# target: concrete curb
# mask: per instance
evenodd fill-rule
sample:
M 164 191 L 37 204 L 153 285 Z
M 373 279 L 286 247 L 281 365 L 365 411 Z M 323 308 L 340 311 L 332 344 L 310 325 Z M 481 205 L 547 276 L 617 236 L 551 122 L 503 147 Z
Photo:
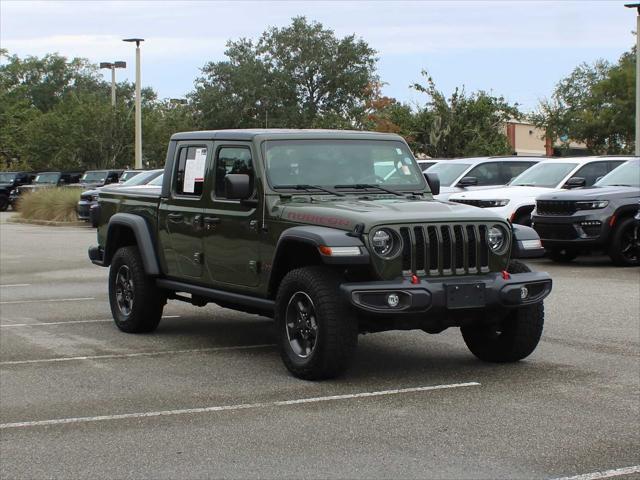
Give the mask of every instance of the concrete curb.
M 72 227 L 78 227 L 89 226 L 88 222 L 80 221 L 73 221 L 69 222 L 55 221 L 32 219 L 26 219 L 18 217 L 11 217 L 6 220 L 7 223 L 13 223 L 28 224 L 45 226 Z

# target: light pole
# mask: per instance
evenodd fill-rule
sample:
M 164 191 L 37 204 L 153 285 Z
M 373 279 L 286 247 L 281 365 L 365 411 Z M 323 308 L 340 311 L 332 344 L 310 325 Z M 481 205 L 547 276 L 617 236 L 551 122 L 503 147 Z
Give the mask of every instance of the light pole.
M 100 62 L 100 69 L 111 69 L 111 98 L 112 106 L 115 107 L 116 103 L 116 91 L 115 68 L 126 68 L 126 62 L 122 61 L 117 61 L 113 62 Z
M 131 38 L 127 39 L 124 39 L 125 42 L 135 42 L 136 46 L 136 74 L 135 97 L 135 169 L 142 169 L 142 144 L 141 121 L 141 86 L 140 53 L 140 43 L 144 41 L 144 39 L 138 38 Z
M 630 3 L 625 5 L 626 8 L 635 8 L 638 14 L 637 16 L 636 39 L 637 40 L 636 47 L 636 95 L 635 118 L 635 155 L 640 157 L 640 3 Z

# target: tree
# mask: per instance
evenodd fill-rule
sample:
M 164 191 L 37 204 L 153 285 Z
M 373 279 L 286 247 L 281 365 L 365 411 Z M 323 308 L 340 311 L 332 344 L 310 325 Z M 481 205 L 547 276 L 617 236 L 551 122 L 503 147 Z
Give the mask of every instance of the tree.
M 332 30 L 326 29 L 319 22 L 308 22 L 305 17 L 295 17 L 289 26 L 281 28 L 273 27 L 264 32 L 256 42 L 245 38 L 228 42 L 225 54 L 229 60 L 207 63 L 202 70 L 203 76 L 196 81 L 196 87 L 190 98 L 198 111 L 201 125 L 206 128 L 229 128 L 270 126 L 303 128 L 320 127 L 360 127 L 364 118 L 365 106 L 371 92 L 369 85 L 377 80 L 375 73 L 375 51 L 353 35 L 338 39 Z
M 502 97 L 497 97 L 483 91 L 475 92 L 469 95 L 465 92 L 464 87 L 455 89 L 454 93 L 447 99 L 444 94 L 437 89 L 433 80 L 426 71 L 421 72 L 426 80 L 425 86 L 415 82 L 411 87 L 428 96 L 426 104 L 418 109 L 414 116 L 412 128 L 412 146 L 416 151 L 425 153 L 432 157 L 458 157 L 509 154 L 512 150 L 504 131 L 503 127 L 506 122 L 520 116 L 517 105 L 511 105 Z
M 624 53 L 615 65 L 600 59 L 592 64 L 583 63 L 574 69 L 571 74 L 557 84 L 550 99 L 543 100 L 532 117 L 535 124 L 544 129 L 550 138 L 560 138 L 566 146 L 569 139 L 585 143 L 590 152 L 601 154 L 631 153 L 633 149 L 635 106 L 635 47 L 631 51 Z

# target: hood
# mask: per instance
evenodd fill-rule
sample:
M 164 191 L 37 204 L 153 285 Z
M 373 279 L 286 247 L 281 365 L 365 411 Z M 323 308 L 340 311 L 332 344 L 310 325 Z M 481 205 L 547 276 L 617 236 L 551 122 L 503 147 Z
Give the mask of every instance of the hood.
M 282 220 L 289 222 L 327 226 L 347 230 L 353 229 L 356 224 L 363 223 L 367 232 L 372 226 L 408 223 L 420 223 L 446 221 L 482 221 L 503 220 L 499 215 L 470 206 L 428 199 L 420 199 L 414 200 L 402 198 L 372 198 L 364 199 L 353 196 L 343 198 L 295 197 L 291 199 L 277 200 L 271 210 L 273 214 Z
M 529 198 L 534 199 L 545 193 L 553 192 L 555 189 L 543 187 L 513 186 L 506 186 L 501 188 L 495 188 L 483 190 L 469 191 L 451 195 L 450 199 L 453 201 L 455 199 L 477 199 L 481 200 L 500 199 L 516 199 Z
M 558 191 L 542 195 L 537 198 L 540 200 L 556 200 L 569 201 L 592 200 L 609 200 L 631 198 L 636 198 L 640 197 L 640 189 L 636 187 L 614 186 L 606 187 L 593 187 L 564 191 Z

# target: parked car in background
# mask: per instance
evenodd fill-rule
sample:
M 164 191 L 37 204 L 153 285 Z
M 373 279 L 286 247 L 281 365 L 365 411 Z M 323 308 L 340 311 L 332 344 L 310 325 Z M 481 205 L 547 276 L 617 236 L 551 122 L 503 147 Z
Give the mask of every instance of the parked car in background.
M 0 211 L 6 211 L 9 206 L 13 206 L 11 198 L 11 192 L 19 186 L 29 184 L 32 182 L 32 175 L 28 172 L 0 172 Z
M 525 171 L 516 178 L 506 187 L 454 194 L 449 199 L 453 202 L 462 203 L 482 208 L 488 208 L 514 223 L 524 225 L 531 225 L 531 213 L 535 206 L 536 198 L 543 194 L 561 190 L 592 186 L 599 179 L 623 163 L 629 160 L 629 157 L 594 156 L 596 157 L 573 157 L 550 159 L 541 162 Z
M 79 220 L 90 221 L 91 219 L 91 207 L 98 203 L 98 195 L 102 187 L 83 191 L 77 205 L 77 215 Z M 122 183 L 110 184 L 110 188 L 120 188 L 130 186 L 144 185 L 162 174 L 163 170 L 158 168 L 157 170 L 143 171 L 137 171 L 137 174 L 131 177 L 126 181 Z
M 145 170 L 126 170 L 120 175 L 119 182 L 119 183 L 123 183 L 129 180 L 135 176 L 143 172 L 145 172 Z
M 85 188 L 96 188 L 111 184 L 118 184 L 120 177 L 123 173 L 123 170 L 91 170 L 84 173 L 81 178 L 78 186 Z
M 570 261 L 581 254 L 596 250 L 603 251 L 608 254 L 616 265 L 628 266 L 639 265 L 639 243 L 637 227 L 634 217 L 637 213 L 640 196 L 640 160 L 633 160 L 623 164 L 609 173 L 591 187 L 567 191 L 544 194 L 538 197 L 532 216 L 532 226 L 537 231 L 546 250 L 554 261 L 563 262 Z
M 79 183 L 82 173 L 80 172 L 68 172 L 53 171 L 49 172 L 42 172 L 38 173 L 32 183 L 27 185 L 23 185 L 18 187 L 12 191 L 10 199 L 11 203 L 14 204 L 22 193 L 29 192 L 44 188 L 49 188 L 73 185 Z
M 544 157 L 529 157 L 509 156 L 507 157 L 478 157 L 453 159 L 439 162 L 429 167 L 427 171 L 438 174 L 441 188 L 440 194 L 435 197 L 439 200 L 448 200 L 451 194 L 465 191 L 489 188 L 508 184 L 511 180 L 535 164 L 546 158 Z
M 443 160 L 439 159 L 426 159 L 422 160 L 418 159 L 417 162 L 420 168 L 423 172 L 432 166 L 436 164 L 441 161 Z

